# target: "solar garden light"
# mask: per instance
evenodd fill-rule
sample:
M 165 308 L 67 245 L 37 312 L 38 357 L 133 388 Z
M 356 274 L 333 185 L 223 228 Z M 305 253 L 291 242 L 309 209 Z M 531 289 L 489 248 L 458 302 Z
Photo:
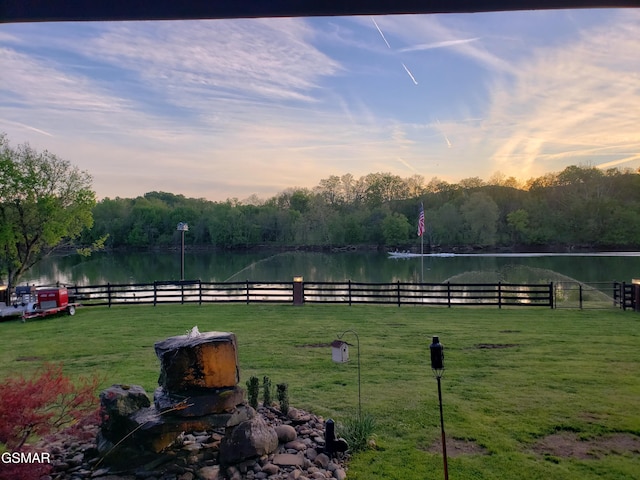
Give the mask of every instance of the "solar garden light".
M 444 347 L 439 341 L 439 336 L 433 336 L 432 344 L 430 346 L 431 367 L 434 375 L 437 381 L 440 414 L 441 434 L 442 449 L 443 453 L 444 475 L 445 480 L 448 480 L 448 471 L 445 433 L 443 417 L 443 413 L 441 387 L 441 379 L 444 373 Z
M 353 330 L 348 330 L 338 335 L 338 339 L 333 341 L 331 345 L 332 347 L 332 360 L 337 363 L 344 363 L 348 362 L 348 343 L 341 340 L 346 333 L 352 333 L 355 335 L 357 342 L 357 356 L 358 378 L 358 419 L 362 419 L 361 412 L 362 411 L 361 404 L 361 379 L 360 356 L 360 347 L 358 334 Z

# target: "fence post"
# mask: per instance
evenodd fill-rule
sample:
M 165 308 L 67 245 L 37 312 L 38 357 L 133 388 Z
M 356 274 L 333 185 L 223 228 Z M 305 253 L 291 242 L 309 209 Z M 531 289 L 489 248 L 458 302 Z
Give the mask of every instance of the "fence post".
M 153 284 L 153 306 L 155 307 L 157 304 L 157 281 L 154 281 Z
M 111 289 L 110 282 L 108 282 L 107 287 L 108 304 L 108 308 L 111 308 Z
M 199 294 L 199 305 L 202 305 L 202 284 L 201 280 L 198 280 Z
M 555 308 L 554 307 L 554 291 L 553 282 L 549 282 L 549 304 L 551 309 Z
M 351 280 L 349 280 L 348 283 L 348 301 L 350 307 L 352 304 L 352 289 Z
M 451 308 L 451 293 L 450 282 L 447 282 L 447 302 L 448 308 Z
M 181 304 L 184 304 L 184 284 L 182 280 L 180 284 L 181 290 Z
M 583 307 L 583 288 L 581 283 L 579 283 L 579 307 L 582 311 Z
M 498 286 L 497 284 L 498 290 L 498 308 L 501 309 L 502 305 L 502 298 L 501 293 L 502 295 L 501 286 L 501 282 L 498 282 Z
M 398 279 L 397 284 L 397 302 L 399 308 L 401 305 L 400 285 L 400 281 Z
M 249 284 L 248 278 L 246 281 L 246 304 L 249 304 L 250 302 Z
M 621 288 L 621 284 L 619 282 L 615 281 L 613 283 L 613 306 L 614 308 L 619 305 L 620 308 L 623 308 L 623 304 L 622 300 L 623 300 Z

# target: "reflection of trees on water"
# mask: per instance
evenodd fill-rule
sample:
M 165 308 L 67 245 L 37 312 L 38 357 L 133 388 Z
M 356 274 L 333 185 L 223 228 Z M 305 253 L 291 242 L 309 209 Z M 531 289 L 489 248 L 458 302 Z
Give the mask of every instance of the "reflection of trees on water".
M 583 282 L 549 269 L 508 264 L 498 270 L 488 271 L 470 271 L 455 275 L 446 280 L 447 282 L 463 284 L 480 283 L 490 284 L 499 282 L 518 285 L 529 284 L 544 284 L 553 283 L 554 300 L 558 306 L 580 303 L 599 303 L 610 307 L 614 302 L 612 286 L 612 281 L 594 282 Z
M 468 256 L 391 259 L 384 253 L 370 252 L 349 252 L 331 253 L 309 252 L 261 252 L 241 253 L 225 252 L 185 252 L 185 279 L 199 279 L 205 282 L 241 281 L 278 282 L 291 281 L 294 276 L 302 275 L 309 282 L 364 282 L 383 283 L 398 282 L 420 283 L 421 264 L 424 263 L 424 283 L 458 282 L 463 283 L 477 282 L 538 283 L 572 281 L 587 283 L 600 282 L 627 281 L 640 276 L 640 256 L 530 257 L 514 257 Z M 48 258 L 29 272 L 24 281 L 41 285 L 58 282 L 81 285 L 151 283 L 155 281 L 176 280 L 180 275 L 180 251 L 156 253 L 97 253 L 86 259 L 77 255 Z

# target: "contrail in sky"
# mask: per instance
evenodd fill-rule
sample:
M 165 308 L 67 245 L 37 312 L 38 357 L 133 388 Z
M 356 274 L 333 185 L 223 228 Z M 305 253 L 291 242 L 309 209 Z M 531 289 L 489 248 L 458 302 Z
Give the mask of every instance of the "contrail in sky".
M 371 17 L 372 20 L 376 28 L 377 29 L 388 48 L 391 49 L 390 45 L 382 31 L 378 25 L 374 17 Z M 401 62 L 402 65 L 407 73 L 408 74 L 415 85 L 418 85 L 418 83 L 413 75 L 404 63 Z
M 54 136 L 50 133 L 45 131 L 28 125 L 22 123 L 4 120 L 0 120 L 0 122 L 13 125 L 39 133 L 50 137 Z
M 432 49 L 441 48 L 474 42 L 480 39 L 480 37 L 473 38 L 437 42 L 429 44 L 422 44 L 411 47 L 404 48 L 399 50 L 401 52 L 408 52 L 426 50 Z
M 447 136 L 445 132 L 443 130 L 442 133 L 446 141 L 449 148 L 453 147 Z M 438 120 L 437 118 L 437 122 L 440 127 L 440 125 L 439 118 Z
M 418 85 L 418 83 L 412 74 L 409 70 L 404 63 L 401 62 L 403 67 L 410 77 L 415 85 Z
M 640 155 L 635 155 L 630 157 L 629 157 L 618 160 L 600 164 L 595 166 L 596 168 L 605 169 L 603 168 L 608 168 L 619 165 L 625 163 L 640 159 Z
M 371 17 L 372 20 L 375 26 L 379 32 L 382 38 L 386 44 L 389 49 L 391 49 L 390 45 L 386 39 L 383 33 L 379 27 L 375 19 L 376 18 Z
M 405 166 L 411 170 L 417 173 L 419 173 L 415 168 L 403 159 L 399 157 L 397 157 L 397 161 Z

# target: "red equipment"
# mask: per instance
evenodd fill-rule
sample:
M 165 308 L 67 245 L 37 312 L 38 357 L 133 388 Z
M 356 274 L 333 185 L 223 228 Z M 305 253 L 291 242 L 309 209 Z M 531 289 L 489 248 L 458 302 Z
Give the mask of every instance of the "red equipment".
M 40 288 L 36 290 L 37 298 L 37 303 L 33 311 L 24 312 L 22 318 L 23 322 L 27 319 L 51 315 L 65 311 L 70 315 L 74 315 L 78 303 L 69 303 L 68 289 L 64 287 L 58 287 L 54 288 Z

